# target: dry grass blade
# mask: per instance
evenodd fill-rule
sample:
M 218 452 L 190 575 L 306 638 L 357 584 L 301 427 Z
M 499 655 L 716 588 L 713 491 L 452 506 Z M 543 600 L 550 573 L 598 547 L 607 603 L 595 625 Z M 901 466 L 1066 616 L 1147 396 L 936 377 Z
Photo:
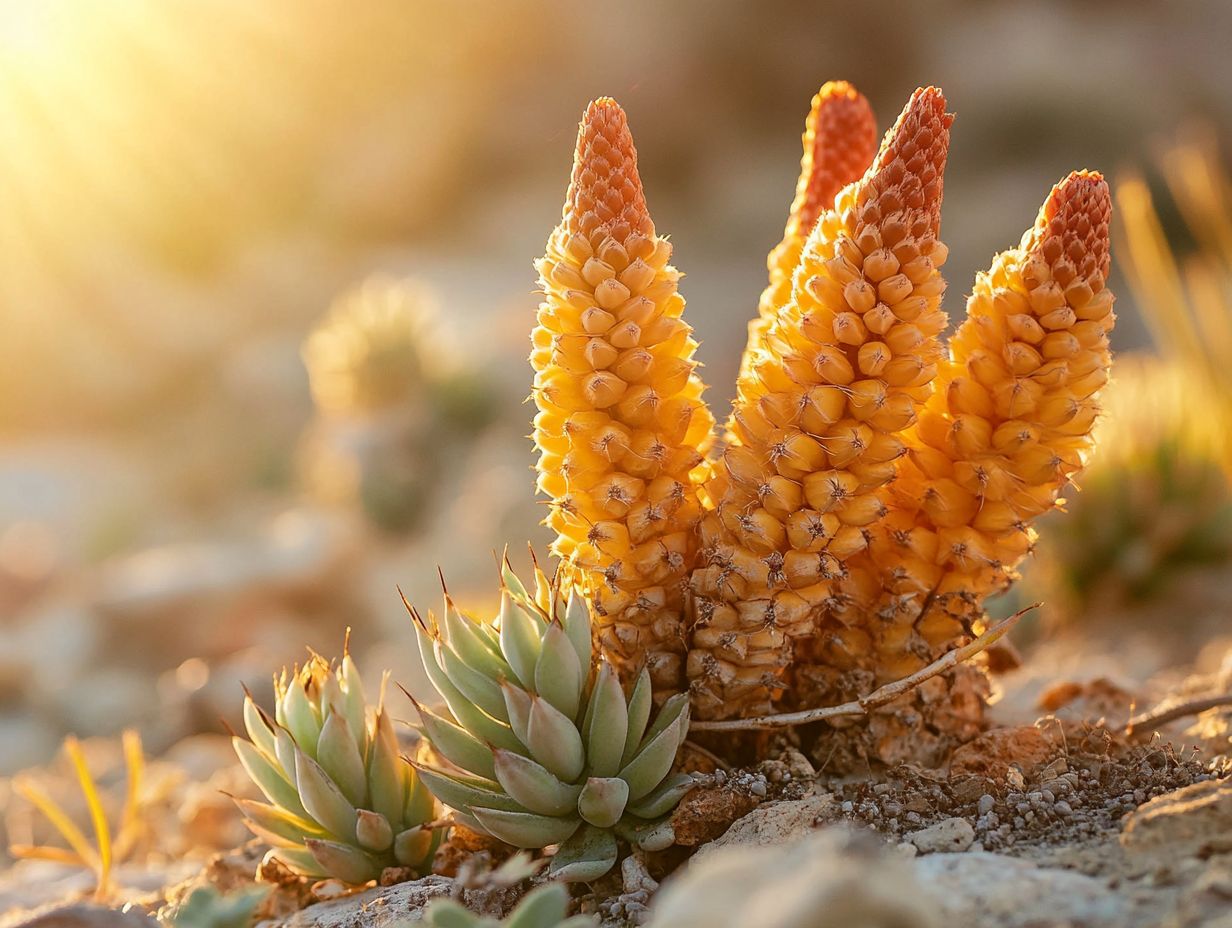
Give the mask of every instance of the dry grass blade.
M 95 840 L 93 845 L 65 810 L 43 789 L 27 776 L 14 781 L 14 790 L 33 805 L 43 815 L 70 847 L 64 848 L 51 846 L 13 845 L 9 851 L 17 858 L 42 860 L 88 868 L 94 872 L 96 879 L 95 898 L 103 899 L 111 894 L 113 865 L 131 851 L 141 831 L 140 816 L 141 809 L 140 794 L 144 769 L 144 758 L 140 737 L 135 731 L 126 730 L 121 738 L 126 772 L 126 789 L 120 828 L 114 837 L 102 802 L 97 783 L 87 764 L 80 742 L 73 735 L 65 739 L 64 748 L 74 772 L 89 813 Z
M 966 645 L 949 652 L 931 664 L 908 676 L 888 684 L 861 698 L 841 705 L 742 719 L 719 721 L 692 721 L 689 731 L 732 731 L 773 729 L 795 726 L 837 717 L 866 715 L 870 710 L 892 701 L 930 679 L 956 666 L 988 648 L 1006 635 L 1025 614 L 1039 607 L 1040 603 L 1035 603 L 996 624 Z
M 75 737 L 71 736 L 65 739 L 65 748 L 75 772 L 90 815 L 97 845 L 97 877 L 96 896 L 103 897 L 109 893 L 111 886 L 111 873 L 113 861 L 113 850 L 109 824 L 93 777 L 87 766 L 79 741 Z

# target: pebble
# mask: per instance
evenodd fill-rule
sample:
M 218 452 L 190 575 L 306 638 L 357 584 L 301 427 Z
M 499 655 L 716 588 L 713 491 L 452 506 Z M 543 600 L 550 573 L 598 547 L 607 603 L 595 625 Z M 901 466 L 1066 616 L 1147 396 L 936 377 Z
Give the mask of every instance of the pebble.
M 993 796 L 989 794 L 983 794 L 978 801 L 978 813 L 982 816 L 986 815 L 992 811 L 995 805 L 995 800 Z
M 922 853 L 963 851 L 970 847 L 975 838 L 974 828 L 967 820 L 959 818 L 948 818 L 908 836 L 907 840 Z

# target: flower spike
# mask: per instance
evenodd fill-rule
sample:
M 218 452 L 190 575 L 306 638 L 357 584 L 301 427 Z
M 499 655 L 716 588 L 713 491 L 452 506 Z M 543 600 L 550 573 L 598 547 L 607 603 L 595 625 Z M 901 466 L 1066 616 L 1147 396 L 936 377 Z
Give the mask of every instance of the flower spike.
M 769 283 L 760 297 L 758 317 L 750 322 L 748 341 L 740 366 L 741 375 L 747 371 L 778 309 L 789 301 L 793 273 L 799 262 L 804 243 L 821 213 L 830 208 L 840 190 L 863 176 L 877 152 L 878 142 L 875 118 L 867 99 L 846 81 L 830 81 L 823 85 L 813 99 L 802 138 L 803 154 L 799 179 L 782 240 L 768 255 Z
M 553 502 L 546 523 L 558 533 L 551 550 L 563 560 L 565 576 L 593 602 L 601 651 L 627 681 L 647 662 L 657 689 L 664 694 L 680 690 L 683 670 L 685 589 L 696 551 L 695 528 L 701 512 L 696 492 L 707 469 L 704 458 L 715 422 L 701 399 L 703 388 L 693 356 L 697 344 L 682 317 L 685 302 L 676 289 L 680 274 L 670 263 L 671 245 L 657 234 L 647 208 L 627 118 L 617 102 L 605 97 L 589 104 L 580 125 L 573 172 L 560 223 L 548 241 L 546 255 L 536 264 L 544 297 L 533 336 L 534 399 L 537 405 L 534 439 L 540 453 L 538 487 Z
M 878 491 L 895 477 L 904 448 L 899 432 L 911 425 L 928 394 L 943 352 L 938 338 L 947 320 L 939 305 L 945 285 L 938 270 L 948 253 L 937 237 L 951 119 L 940 90 L 916 90 L 863 178 L 843 189 L 817 222 L 804 247 L 787 304 L 775 307 L 764 344 L 741 379 L 728 428 L 730 441 L 706 490 L 715 507 L 701 524 L 705 563 L 692 574 L 698 614 L 687 667 L 699 717 L 719 717 L 767 711 L 792 657 L 794 640 L 814 635 L 822 614 L 834 603 L 845 560 L 867 546 L 868 528 L 886 514 Z

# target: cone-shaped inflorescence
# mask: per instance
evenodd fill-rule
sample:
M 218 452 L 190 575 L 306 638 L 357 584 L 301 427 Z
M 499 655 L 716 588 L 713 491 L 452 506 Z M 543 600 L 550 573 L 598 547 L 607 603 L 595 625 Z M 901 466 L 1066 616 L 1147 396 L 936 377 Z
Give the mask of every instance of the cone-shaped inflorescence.
M 592 653 L 592 622 L 586 600 L 575 590 L 566 602 L 538 571 L 536 593 L 529 592 L 505 564 L 501 611 L 496 623 L 477 621 L 459 613 L 447 596 L 443 619 L 416 617 L 425 670 L 449 710 L 442 716 L 419 706 L 423 730 L 443 766 L 420 765 L 419 774 L 425 784 L 465 825 L 516 846 L 534 849 L 560 843 L 549 869 L 560 880 L 594 880 L 608 871 L 617 861 L 617 835 L 648 850 L 670 846 L 674 836 L 665 818 L 692 784 L 690 776 L 670 774 L 677 751 L 688 731 L 688 695 L 676 694 L 654 714 L 650 677 L 644 669 L 627 695 L 610 663 Z
M 770 253 L 767 260 L 770 281 L 759 299 L 759 316 L 749 323 L 748 343 L 741 361 L 740 374 L 747 372 L 776 313 L 790 301 L 793 273 L 799 263 L 804 244 L 822 212 L 831 208 L 839 191 L 863 176 L 877 152 L 878 142 L 875 118 L 867 99 L 846 81 L 826 82 L 813 98 L 803 137 L 803 154 L 799 179 L 782 240 Z
M 636 155 L 624 112 L 612 99 L 591 102 L 581 122 L 572 177 L 561 220 L 537 265 L 543 296 L 533 337 L 534 398 L 538 408 L 533 438 L 540 452 L 538 487 L 552 502 L 547 524 L 558 533 L 552 549 L 566 564 L 573 580 L 594 603 L 601 651 L 625 681 L 647 665 L 659 694 L 681 689 L 685 642 L 683 619 L 685 592 L 696 549 L 695 527 L 701 513 L 697 496 L 714 422 L 701 399 L 703 388 L 693 357 L 697 345 L 681 316 L 685 304 L 676 287 L 680 273 L 669 263 L 672 248 L 656 231 L 646 207 Z
M 788 304 L 776 309 L 762 347 L 741 379 L 729 426 L 731 439 L 706 490 L 714 507 L 702 523 L 702 563 L 692 576 L 698 615 L 687 667 L 698 713 L 708 717 L 765 712 L 792 656 L 793 639 L 814 635 L 823 612 L 834 605 L 845 561 L 868 545 L 868 528 L 886 514 L 878 491 L 895 477 L 904 448 L 900 432 L 912 424 L 930 389 L 942 352 L 938 337 L 946 321 L 939 304 L 945 285 L 938 271 L 947 251 L 937 237 L 950 123 L 942 93 L 932 87 L 915 92 L 865 176 L 839 193 L 832 209 L 822 213 L 804 247 Z
M 310 878 L 332 877 L 353 885 L 379 878 L 385 868 L 408 868 L 426 875 L 441 835 L 427 825 L 434 819 L 435 802 L 412 768 L 400 756 L 392 721 L 382 704 L 373 709 L 366 704 L 361 679 L 348 654 L 336 667 L 316 655 L 305 666 L 275 678 L 276 708 L 272 719 L 248 697 L 244 704 L 244 721 L 250 740 L 232 739 L 239 759 L 268 802 L 236 800 L 251 831 L 273 847 L 275 855 L 294 872 Z
M 1110 196 L 1102 176 L 1083 171 L 1070 174 L 1053 189 L 1019 247 L 997 254 L 989 270 L 977 276 L 966 319 L 950 340 L 951 359 L 941 367 L 935 390 L 907 438 L 909 454 L 888 494 L 889 516 L 873 529 L 871 548 L 853 562 L 845 587 L 854 613 L 868 617 L 855 625 L 834 621 L 816 640 L 821 663 L 840 670 L 863 666 L 883 682 L 914 672 L 951 646 L 982 617 L 985 597 L 1006 589 L 1034 542 L 1033 520 L 1050 509 L 1093 450 L 1092 431 L 1099 409 L 1096 393 L 1107 382 L 1111 360 L 1108 335 L 1114 324 L 1113 295 L 1108 289 Z

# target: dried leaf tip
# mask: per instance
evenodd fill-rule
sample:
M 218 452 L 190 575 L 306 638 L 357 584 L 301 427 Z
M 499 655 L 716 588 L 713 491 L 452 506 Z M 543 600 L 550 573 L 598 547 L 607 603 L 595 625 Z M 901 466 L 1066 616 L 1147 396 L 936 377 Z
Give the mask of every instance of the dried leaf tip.
M 1097 278 L 1101 285 L 1108 275 L 1110 267 L 1110 246 L 1109 225 L 1111 214 L 1111 199 L 1108 185 L 1100 172 L 1082 170 L 1073 172 L 1055 186 L 1041 209 L 1037 222 L 1023 243 L 1024 250 L 1043 258 L 1052 269 L 1053 276 L 1065 287 L 1074 279 L 1091 285 Z
M 877 151 L 878 139 L 874 114 L 866 98 L 848 81 L 830 81 L 823 85 L 813 98 L 803 137 L 804 150 L 795 200 L 792 205 L 788 233 L 807 234 L 823 211 L 830 208 L 841 189 L 863 175 Z
M 906 231 L 918 237 L 929 232 L 935 237 L 939 231 L 944 173 L 953 115 L 945 111 L 946 100 L 938 88 L 929 86 L 915 91 L 892 128 L 886 134 L 877 157 L 862 182 L 858 200 L 861 225 L 869 225 L 889 219 L 893 214 L 900 213 Z
M 580 123 L 572 175 L 562 215 L 562 227 L 571 234 L 580 233 L 596 245 L 608 236 L 621 243 L 632 231 L 653 237 L 654 226 L 647 209 L 642 184 L 637 167 L 637 154 L 624 110 L 610 97 L 602 97 L 589 104 Z

